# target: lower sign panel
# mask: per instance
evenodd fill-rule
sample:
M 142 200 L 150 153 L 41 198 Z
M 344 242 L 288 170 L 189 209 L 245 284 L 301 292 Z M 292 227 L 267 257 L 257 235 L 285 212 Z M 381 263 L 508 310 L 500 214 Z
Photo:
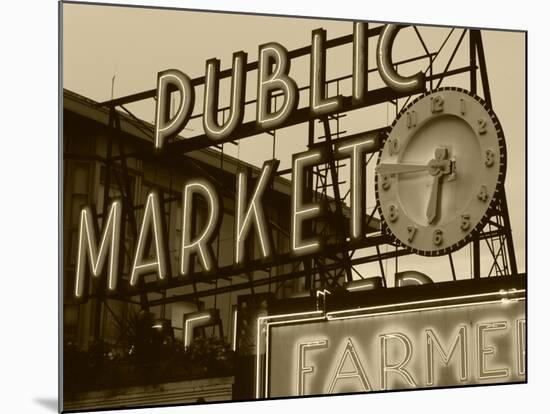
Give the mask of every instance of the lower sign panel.
M 345 313 L 320 320 L 269 324 L 266 370 L 265 374 L 267 397 L 278 397 L 376 391 L 525 381 L 525 304 L 524 300 L 500 301 L 447 306 L 363 315 Z

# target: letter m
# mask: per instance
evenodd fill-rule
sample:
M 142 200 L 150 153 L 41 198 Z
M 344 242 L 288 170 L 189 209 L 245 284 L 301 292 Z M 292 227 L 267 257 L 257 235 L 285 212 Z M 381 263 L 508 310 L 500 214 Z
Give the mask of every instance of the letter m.
M 427 385 L 429 386 L 434 385 L 434 347 L 438 352 L 440 357 L 445 366 L 449 365 L 455 351 L 459 348 L 460 374 L 460 380 L 464 382 L 467 378 L 467 349 L 466 326 L 462 325 L 459 329 L 457 335 L 447 351 L 445 351 L 433 330 L 429 329 L 426 330 L 427 350 Z
M 87 282 L 86 274 L 87 263 L 93 277 L 98 277 L 102 274 L 105 263 L 108 257 L 108 288 L 110 292 L 116 290 L 120 243 L 121 211 L 121 202 L 117 200 L 112 202 L 108 212 L 107 216 L 103 218 L 103 229 L 100 241 L 98 246 L 96 234 L 96 227 L 93 221 L 93 215 L 90 208 L 86 207 L 81 210 L 78 239 L 78 245 L 74 293 L 77 298 L 82 298 L 87 292 Z

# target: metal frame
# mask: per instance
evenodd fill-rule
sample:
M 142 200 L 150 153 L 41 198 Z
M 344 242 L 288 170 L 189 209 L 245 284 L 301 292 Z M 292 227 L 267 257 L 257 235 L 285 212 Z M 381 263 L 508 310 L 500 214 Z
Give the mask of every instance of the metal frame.
M 397 270 L 399 257 L 410 253 L 391 244 L 389 237 L 379 232 L 370 235 L 359 243 L 350 243 L 346 238 L 342 205 L 348 194 L 342 194 L 338 180 L 338 169 L 344 165 L 333 155 L 335 144 L 350 138 L 339 125 L 346 112 L 386 102 L 393 103 L 396 114 L 407 105 L 412 96 L 398 93 L 386 87 L 368 91 L 366 99 L 361 103 L 353 102 L 350 96 L 344 97 L 343 106 L 339 113 L 330 114 L 319 119 L 323 127 L 324 135 L 315 139 L 315 120 L 311 119 L 308 108 L 298 109 L 281 127 L 309 122 L 308 146 L 312 148 L 321 145 L 328 149 L 329 158 L 324 166 L 317 166 L 312 173 L 308 174 L 310 197 L 332 199 L 335 203 L 326 226 L 317 230 L 337 229 L 336 237 L 340 243 L 327 247 L 322 254 L 297 258 L 288 253 L 278 255 L 269 269 L 259 260 L 251 261 L 243 268 L 228 267 L 220 269 L 215 276 L 196 275 L 189 279 L 174 278 L 166 284 L 142 282 L 138 290 L 123 289 L 111 298 L 128 301 L 138 293 L 142 309 L 185 300 L 198 301 L 200 297 L 210 296 L 249 288 L 252 294 L 255 287 L 269 285 L 269 291 L 277 291 L 290 279 L 304 278 L 307 287 L 311 289 L 337 288 L 352 280 L 354 274 L 364 277 L 355 267 L 360 264 L 377 261 L 386 287 L 385 261 L 394 261 Z M 134 205 L 128 172 L 127 158 L 147 159 L 153 145 L 145 151 L 127 154 L 124 149 L 124 138 L 120 130 L 120 112 L 115 108 L 119 107 L 142 126 L 141 131 L 153 138 L 151 126 L 134 116 L 124 105 L 156 97 L 154 89 L 100 103 L 99 107 L 109 109 L 109 129 L 107 153 L 105 160 L 105 177 L 103 217 L 107 212 L 111 183 L 115 181 L 123 200 L 125 222 L 135 239 L 137 235 L 136 212 L 144 207 Z M 425 53 L 417 57 L 396 63 L 396 66 L 413 61 L 427 59 L 426 82 L 429 89 L 439 86 L 444 79 L 461 74 L 469 74 L 471 92 L 478 93 L 477 77 L 479 72 L 484 99 L 491 107 L 491 97 L 481 34 L 479 30 L 464 29 L 443 71 L 435 73 L 434 63 L 456 29 L 451 29 L 438 51 L 429 52 L 418 28 L 412 25 Z M 501 190 L 497 209 L 491 212 L 492 220 L 472 243 L 473 278 L 480 278 L 480 243 L 485 240 L 494 261 L 488 276 L 518 275 L 505 192 Z M 182 140 L 176 137 L 167 142 L 165 152 L 157 157 L 169 157 L 213 146 L 220 148 L 220 167 L 223 168 L 224 144 L 229 142 L 236 144 L 240 139 L 265 132 L 273 138 L 273 153 L 275 149 L 276 132 L 260 130 L 253 121 L 245 123 L 229 138 L 213 143 L 203 133 Z M 469 61 L 467 65 L 454 69 L 449 69 L 467 33 L 469 37 Z M 247 274 L 249 281 L 219 288 L 217 280 Z M 327 49 L 352 43 L 352 34 L 327 40 Z M 167 289 L 192 284 L 193 293 L 175 296 L 165 295 Z M 271 267 L 292 263 L 294 270 L 288 273 L 272 276 Z M 171 188 L 168 194 L 161 194 L 161 202 L 166 206 L 180 199 Z M 306 46 L 289 52 L 289 58 L 293 59 L 310 54 L 311 46 Z M 357 250 L 366 247 L 376 247 L 376 254 L 358 257 Z M 352 77 L 350 75 L 327 81 L 326 87 L 334 85 L 339 91 L 341 82 Z M 367 37 L 378 36 L 381 26 L 367 29 Z M 147 292 L 162 292 L 162 299 L 149 300 Z M 215 283 L 215 287 L 199 290 L 198 283 Z M 267 277 L 253 278 L 253 272 L 264 269 Z M 258 62 L 251 62 L 246 65 L 246 71 L 257 70 Z M 204 84 L 204 76 L 191 80 L 194 86 Z M 231 77 L 231 69 L 220 71 L 220 78 Z M 366 132 L 383 137 L 385 129 Z M 453 277 L 456 278 L 452 256 L 448 255 Z M 377 206 L 368 212 L 368 222 L 374 217 Z M 389 251 L 381 254 L 381 248 L 389 245 Z M 113 156 L 115 142 L 118 147 L 118 154 Z M 95 295 L 101 302 L 105 297 L 99 293 Z M 250 100 L 244 105 L 254 105 L 257 100 Z M 286 170 L 277 172 L 282 176 L 290 171 Z M 372 160 L 374 153 L 369 155 L 367 163 Z M 196 114 L 191 118 L 199 118 L 203 114 Z M 229 108 L 221 108 L 222 115 Z M 400 98 L 407 98 L 403 104 Z

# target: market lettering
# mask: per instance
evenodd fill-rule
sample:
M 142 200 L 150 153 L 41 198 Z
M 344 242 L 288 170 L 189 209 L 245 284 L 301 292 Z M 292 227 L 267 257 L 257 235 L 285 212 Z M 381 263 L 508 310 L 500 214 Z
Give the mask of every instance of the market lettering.
M 138 287 L 143 275 L 156 275 L 158 282 L 166 281 L 171 277 L 186 276 L 199 273 L 211 274 L 217 270 L 217 260 L 212 245 L 218 234 L 223 215 L 222 199 L 216 186 L 206 179 L 194 178 L 187 182 L 182 189 L 182 225 L 178 275 L 170 274 L 169 248 L 166 243 L 168 231 L 163 220 L 161 196 L 154 190 L 148 194 L 138 237 L 134 249 L 129 282 L 131 287 Z M 111 203 L 107 217 L 103 222 L 102 235 L 99 243 L 96 237 L 98 224 L 89 206 L 82 209 L 79 231 L 79 245 L 75 278 L 75 297 L 84 299 L 88 288 L 88 273 L 98 278 L 107 271 L 108 293 L 115 293 L 120 275 L 118 267 L 120 251 L 121 202 L 116 200 Z M 239 172 L 236 177 L 235 200 L 234 265 L 241 265 L 252 258 L 247 256 L 246 242 L 253 238 L 259 242 L 261 259 L 269 262 L 274 256 L 271 226 L 265 215 L 265 199 L 267 191 L 271 188 L 279 164 L 278 160 L 270 160 L 265 162 L 254 185 L 244 172 Z M 293 255 L 300 256 L 317 253 L 324 247 L 325 242 L 321 237 L 308 234 L 304 229 L 307 223 L 323 214 L 323 207 L 320 203 L 304 202 L 306 170 L 326 161 L 322 150 L 315 149 L 293 155 L 292 170 L 292 190 L 290 200 L 290 248 Z M 341 143 L 336 149 L 337 157 L 350 159 L 352 179 L 350 189 L 351 204 L 349 221 L 351 240 L 356 241 L 365 237 L 364 218 L 366 213 L 365 192 L 365 154 L 377 150 L 375 138 L 363 137 Z
M 266 161 L 264 165 L 252 196 L 246 208 L 247 184 L 246 174 L 242 172 L 237 173 L 237 206 L 235 216 L 236 221 L 235 232 L 235 263 L 242 263 L 245 259 L 245 243 L 248 235 L 254 227 L 260 244 L 263 258 L 268 258 L 272 256 L 273 244 L 264 211 L 263 197 L 266 190 L 271 184 L 276 170 L 279 163 L 278 161 Z
M 267 131 L 282 127 L 299 105 L 299 96 L 297 84 L 289 75 L 291 67 L 291 61 L 285 48 L 276 41 L 259 46 L 258 71 L 256 91 L 256 123 L 261 130 Z M 231 76 L 230 103 L 227 119 L 221 121 L 217 118 L 219 109 L 218 100 L 219 95 L 220 63 L 219 59 L 211 59 L 206 62 L 204 87 L 203 125 L 206 136 L 214 141 L 229 137 L 242 125 L 245 109 L 246 74 L 247 54 L 242 51 L 234 53 Z M 176 69 L 158 72 L 155 129 L 155 149 L 162 149 L 167 138 L 177 135 L 186 125 L 193 111 L 195 100 L 194 88 L 188 76 Z M 326 50 L 327 36 L 324 28 L 312 31 L 310 60 L 309 93 L 309 107 L 312 118 L 336 112 L 343 106 L 343 95 L 327 96 L 326 86 Z M 384 26 L 379 37 L 376 54 L 376 59 L 380 76 L 386 85 L 397 92 L 411 93 L 424 91 L 425 79 L 423 72 L 410 76 L 401 76 L 394 67 L 391 55 L 394 41 L 401 26 L 390 24 Z M 355 22 L 353 32 L 352 101 L 361 102 L 367 97 L 367 77 L 368 41 L 365 23 Z M 177 108 L 172 108 L 170 97 L 173 92 L 178 92 L 181 98 Z M 272 103 L 275 94 L 282 99 L 282 103 L 276 109 Z
M 517 356 L 517 375 L 525 375 L 525 319 L 518 319 L 514 325 L 519 328 L 507 331 L 509 323 L 505 321 L 481 323 L 473 327 L 470 333 L 476 336 L 474 349 L 468 349 L 468 325 L 460 325 L 448 341 L 443 341 L 433 328 L 424 329 L 424 343 L 413 343 L 411 337 L 401 332 L 383 333 L 378 335 L 379 341 L 375 354 L 378 358 L 372 356 L 372 349 L 365 349 L 356 341 L 348 337 L 341 348 L 332 349 L 328 339 L 318 339 L 297 343 L 297 395 L 305 395 L 313 393 L 323 393 L 328 394 L 340 392 L 337 386 L 341 385 L 356 392 L 425 386 L 436 386 L 441 385 L 436 374 L 453 368 L 458 382 L 467 383 L 473 380 L 486 380 L 498 377 L 510 377 Z M 515 353 L 504 350 L 497 356 L 499 350 L 492 346 L 487 345 L 487 340 L 499 330 L 506 330 L 502 333 L 516 336 L 516 346 Z M 317 374 L 322 371 L 320 364 L 332 366 L 324 382 L 326 386 L 321 390 L 310 390 L 310 384 L 318 381 Z M 468 371 L 468 356 L 469 351 L 477 362 L 477 369 L 472 372 Z M 511 358 L 504 363 L 501 358 L 506 355 Z M 378 378 L 378 383 L 372 382 L 372 378 Z M 365 355 L 371 355 L 367 362 Z M 418 366 L 426 368 L 419 371 Z M 319 361 L 317 365 L 312 361 Z

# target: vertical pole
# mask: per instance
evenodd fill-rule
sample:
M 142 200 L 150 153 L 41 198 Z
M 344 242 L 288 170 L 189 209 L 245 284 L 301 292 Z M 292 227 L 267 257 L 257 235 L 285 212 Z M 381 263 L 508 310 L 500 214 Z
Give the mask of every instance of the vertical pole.
M 365 57 L 365 82 L 364 86 L 365 96 L 368 96 L 369 86 L 368 87 L 369 81 L 368 83 L 369 65 L 369 34 L 368 36 L 369 30 L 369 24 L 365 22 L 365 39 L 364 43 L 365 47 L 364 53 Z
M 253 240 L 250 236 L 245 243 L 245 249 L 247 257 L 253 257 L 254 251 L 254 247 Z M 254 284 L 254 272 L 250 271 L 247 271 L 246 274 L 248 278 L 250 285 L 250 289 L 251 295 L 255 295 Z M 246 171 L 247 183 L 251 183 L 252 179 L 252 171 L 251 167 L 246 167 Z
M 380 259 L 381 255 L 379 244 L 377 244 L 375 245 L 378 257 L 378 260 L 380 268 L 382 278 L 383 282 L 383 287 L 387 287 L 387 283 L 382 260 Z
M 102 218 L 102 225 L 104 225 L 108 213 L 109 205 L 109 193 L 111 180 L 112 156 L 113 139 L 114 135 L 115 119 L 115 109 L 111 106 L 109 114 L 109 132 L 107 135 L 107 141 L 105 161 L 104 188 L 103 195 Z M 94 304 L 94 321 L 93 332 L 94 340 L 98 340 L 101 333 L 101 323 L 103 295 L 103 289 L 97 289 L 97 298 Z
M 324 116 L 322 122 L 323 122 L 326 146 L 327 150 L 327 161 L 329 168 L 333 189 L 336 211 L 336 230 L 341 244 L 345 245 L 346 239 L 345 227 L 346 225 L 341 203 L 341 196 L 339 186 L 339 181 L 338 172 L 336 168 L 336 161 L 334 158 L 331 133 L 328 117 Z M 346 247 L 344 247 L 341 252 L 342 256 L 342 263 L 345 269 L 347 282 L 351 282 L 353 278 L 349 253 Z
M 114 118 L 113 125 L 115 129 L 118 145 L 120 164 L 122 172 L 122 183 L 119 182 L 123 203 L 127 218 L 130 223 L 130 228 L 132 232 L 133 240 L 137 240 L 138 236 L 137 222 L 136 222 L 133 196 L 134 194 L 131 187 L 131 183 L 129 177 L 129 171 L 127 166 L 124 139 L 120 127 L 120 119 L 116 112 L 113 108 L 113 114 Z M 147 293 L 141 291 L 140 296 L 140 300 L 141 308 L 146 311 L 149 311 L 148 298 Z M 138 285 L 143 286 L 144 281 L 141 278 Z M 125 237 L 125 232 L 122 232 L 122 237 Z
M 472 240 L 473 246 L 473 278 L 476 279 L 480 279 L 481 277 L 480 264 L 480 241 L 478 237 L 477 236 Z
M 475 44 L 479 61 L 479 67 L 482 84 L 483 89 L 484 99 L 490 108 L 492 108 L 492 102 L 491 97 L 486 63 L 483 46 L 480 30 L 475 30 Z
M 476 56 L 476 46 L 474 30 L 470 29 L 469 32 L 469 53 L 470 59 L 469 57 L 470 63 L 470 89 L 472 93 L 477 93 L 477 70 L 476 65 L 477 61 Z
M 510 273 L 513 277 L 518 274 L 517 265 L 512 234 L 511 226 L 507 204 L 506 196 L 504 188 L 503 188 L 500 195 L 501 200 L 501 212 L 504 226 L 506 234 L 506 242 L 507 246 L 509 263 L 510 267 Z
M 449 259 L 452 273 L 453 281 L 456 281 L 456 274 L 454 264 L 451 253 L 449 253 Z
M 475 30 L 469 30 L 469 44 L 470 66 L 470 89 L 472 93 L 477 93 L 477 69 L 476 46 L 476 39 Z M 478 280 L 481 276 L 480 267 L 480 242 L 477 236 L 472 240 L 473 250 L 473 278 Z
M 315 287 L 314 272 L 312 268 L 312 259 L 308 258 L 304 258 L 303 263 L 304 268 L 305 272 L 304 281 L 304 285 L 306 289 L 313 290 Z M 308 148 L 311 148 L 314 143 L 314 131 L 315 127 L 314 120 L 308 120 Z M 309 194 L 313 186 L 313 175 L 309 173 L 306 176 L 307 183 L 306 184 L 306 194 Z

